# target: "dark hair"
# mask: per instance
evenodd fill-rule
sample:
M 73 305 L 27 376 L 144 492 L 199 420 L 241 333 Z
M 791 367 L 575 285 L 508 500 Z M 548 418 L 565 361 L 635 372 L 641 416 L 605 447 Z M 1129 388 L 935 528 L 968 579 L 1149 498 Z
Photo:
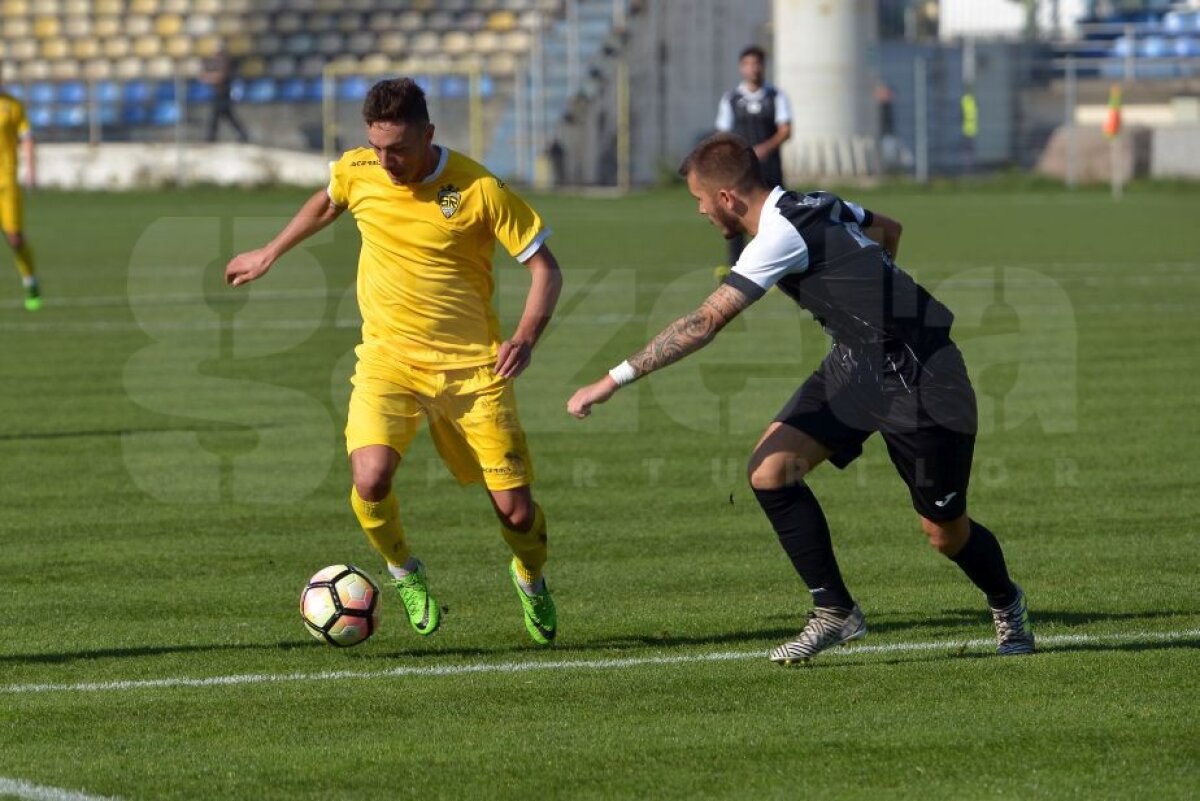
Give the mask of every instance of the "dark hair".
M 363 104 L 363 118 L 368 126 L 378 122 L 418 124 L 429 124 L 429 116 L 424 92 L 414 81 L 408 78 L 385 79 L 374 84 L 368 92 Z
M 756 45 L 751 45 L 742 50 L 739 56 L 739 61 L 749 56 L 753 56 L 757 57 L 759 61 L 765 63 L 766 61 L 766 55 L 764 50 L 760 47 Z
M 757 156 L 747 140 L 734 134 L 721 132 L 714 134 L 701 141 L 685 159 L 679 169 L 679 175 L 686 178 L 694 172 L 700 181 L 716 188 L 734 189 L 745 192 L 758 188 L 768 188 Z

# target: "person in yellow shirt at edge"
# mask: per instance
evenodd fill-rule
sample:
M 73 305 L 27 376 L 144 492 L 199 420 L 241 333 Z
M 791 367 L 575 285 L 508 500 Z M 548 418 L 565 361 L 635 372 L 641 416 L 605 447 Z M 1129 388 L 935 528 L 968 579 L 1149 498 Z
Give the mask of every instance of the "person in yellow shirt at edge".
M 33 136 L 23 105 L 19 100 L 0 89 L 0 227 L 15 255 L 16 266 L 22 278 L 25 296 L 25 308 L 34 312 L 41 308 L 40 290 L 35 273 L 33 254 L 23 231 L 23 212 L 21 192 L 18 183 L 18 142 L 23 145 L 23 156 L 26 166 L 26 187 L 32 191 L 36 181 Z
M 545 240 L 550 232 L 536 212 L 481 164 L 434 142 L 424 94 L 413 80 L 402 78 L 377 82 L 366 96 L 363 109 L 368 147 L 352 149 L 331 165 L 331 184 L 314 195 L 267 246 L 235 256 L 226 267 L 225 280 L 235 287 L 261 277 L 282 254 L 350 210 L 362 238 L 357 278 L 357 297 L 363 323 L 345 433 L 353 477 L 350 503 L 369 541 L 386 560 L 414 629 L 423 636 L 436 631 L 442 612 L 430 593 L 424 565 L 409 551 L 391 479 L 424 417 L 439 454 L 461 484 L 484 482 L 513 556 L 508 570 L 522 605 L 526 630 L 537 644 L 550 644 L 557 633 L 556 609 L 542 572 L 547 556 L 546 518 L 531 493 L 532 462 L 518 417 L 513 382 L 530 364 L 532 351 L 553 313 L 562 285 L 560 269 Z M 512 337 L 502 341 L 493 306 L 492 252 L 497 241 L 530 271 L 531 283 L 523 313 Z

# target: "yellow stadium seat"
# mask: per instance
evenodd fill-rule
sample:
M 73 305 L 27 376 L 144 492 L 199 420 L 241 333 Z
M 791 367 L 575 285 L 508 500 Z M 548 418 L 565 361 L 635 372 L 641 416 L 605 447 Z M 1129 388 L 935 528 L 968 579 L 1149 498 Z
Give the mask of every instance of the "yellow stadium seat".
M 360 63 L 360 68 L 365 74 L 378 75 L 392 72 L 393 60 L 386 55 L 379 53 L 375 53 L 364 58 Z
M 88 0 L 67 0 L 63 5 L 63 13 L 72 16 L 86 16 L 92 14 L 92 3 Z
M 226 48 L 231 55 L 238 56 L 244 56 L 252 52 L 254 45 L 254 39 L 248 35 L 240 34 L 228 38 L 225 42 Z
M 162 14 L 155 19 L 154 28 L 157 35 L 161 37 L 169 37 L 180 33 L 183 28 L 183 18 L 176 14 Z
M 251 57 L 242 60 L 238 66 L 238 72 L 240 76 L 248 78 L 262 77 L 266 71 L 266 63 L 264 59 L 259 57 Z
M 80 63 L 73 59 L 69 59 L 52 62 L 50 66 L 50 77 L 54 80 L 65 81 L 79 79 L 81 72 Z
M 478 32 L 474 35 L 472 48 L 474 52 L 481 54 L 488 54 L 497 51 L 500 46 L 499 36 L 496 32 L 489 30 L 483 30 Z
M 59 36 L 61 30 L 61 26 L 58 18 L 53 16 L 43 16 L 35 18 L 34 24 L 34 35 L 40 39 L 49 39 Z
M 112 62 L 107 59 L 94 59 L 87 62 L 84 66 L 84 76 L 90 80 L 104 80 L 110 78 L 113 71 Z
M 502 41 L 503 48 L 514 53 L 523 53 L 529 51 L 532 41 L 531 34 L 527 31 L 517 29 L 504 34 Z
M 70 37 L 75 38 L 91 35 L 93 22 L 91 17 L 87 16 L 73 15 L 69 15 L 64 18 L 63 30 L 65 34 Z
M 185 19 L 184 30 L 189 36 L 196 37 L 205 36 L 213 33 L 216 29 L 216 20 L 212 15 L 206 14 L 192 14 Z
M 472 41 L 470 34 L 462 31 L 449 31 L 442 39 L 442 50 L 448 54 L 455 55 L 459 55 L 471 51 Z
M 77 59 L 84 60 L 96 58 L 101 54 L 101 49 L 99 40 L 89 37 L 74 40 L 72 47 L 72 56 Z
M 128 0 L 128 13 L 132 14 L 151 15 L 158 13 L 159 9 L 159 4 L 158 0 Z
M 404 33 L 396 31 L 391 31 L 381 35 L 378 44 L 378 49 L 382 52 L 390 55 L 394 57 L 402 55 L 406 48 L 408 40 Z
M 10 53 L 10 57 L 14 59 L 23 61 L 36 59 L 38 55 L 38 45 L 36 41 L 31 39 L 18 39 L 9 41 Z
M 187 36 L 177 35 L 168 38 L 165 42 L 164 50 L 166 54 L 174 58 L 180 58 L 185 57 L 191 54 L 194 40 Z
M 114 64 L 114 74 L 117 78 L 124 79 L 131 79 L 143 77 L 144 71 L 142 60 L 135 57 L 127 57 L 121 59 Z
M 33 0 L 31 7 L 32 13 L 36 15 L 58 15 L 62 10 L 60 0 Z
M 5 0 L 0 8 L 5 17 L 25 16 L 29 14 L 29 4 L 24 0 Z
M 148 77 L 162 79 L 175 77 L 176 71 L 175 61 L 169 57 L 165 56 L 161 56 L 148 60 L 145 64 L 145 72 Z
M 69 56 L 70 52 L 70 47 L 68 41 L 64 39 L 58 38 L 56 39 L 46 39 L 41 42 L 40 54 L 42 58 L 49 60 L 54 60 L 63 59 Z
M 49 79 L 49 64 L 41 59 L 23 62 L 20 67 L 18 73 L 21 80 L 29 81 L 44 80 Z
M 124 0 L 94 0 L 92 9 L 92 13 L 98 16 L 107 15 L 115 16 L 124 14 L 125 10 L 124 5 Z
M 119 35 L 121 32 L 120 18 L 115 16 L 96 17 L 93 28 L 94 35 L 101 37 L 110 37 Z
M 220 41 L 219 37 L 213 36 L 204 36 L 196 40 L 194 47 L 195 54 L 201 57 L 208 57 L 214 55 L 218 50 L 220 46 Z
M 12 17 L 4 19 L 4 38 L 11 41 L 28 38 L 32 37 L 32 26 L 28 17 Z
M 192 13 L 201 14 L 214 15 L 219 13 L 223 10 L 223 6 L 220 0 L 196 0 L 193 4 L 190 10 Z
M 153 21 L 151 17 L 143 15 L 130 15 L 124 19 L 123 32 L 127 35 L 133 37 L 148 35 L 153 32 Z
M 133 54 L 141 58 L 151 58 L 160 54 L 162 50 L 162 41 L 158 36 L 152 35 L 138 36 L 133 43 Z
M 512 75 L 516 70 L 517 60 L 511 53 L 501 52 L 497 52 L 488 57 L 487 62 L 488 71 L 494 75 Z
M 161 7 L 162 13 L 172 13 L 182 15 L 187 13 L 192 10 L 192 4 L 191 0 L 163 0 Z
M 497 11 L 488 16 L 487 23 L 488 28 L 495 31 L 500 32 L 510 31 L 516 27 L 516 16 L 510 11 Z
M 131 50 L 131 44 L 128 38 L 121 36 L 118 36 L 106 39 L 102 42 L 102 50 L 105 56 L 111 59 L 116 59 L 128 56 Z

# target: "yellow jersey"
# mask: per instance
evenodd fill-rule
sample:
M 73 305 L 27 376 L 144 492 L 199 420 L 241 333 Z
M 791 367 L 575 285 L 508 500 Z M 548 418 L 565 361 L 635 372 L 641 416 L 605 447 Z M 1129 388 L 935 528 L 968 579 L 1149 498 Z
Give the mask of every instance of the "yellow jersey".
M 0 183 L 9 184 L 16 184 L 18 157 L 17 152 L 19 140 L 29 133 L 30 127 L 22 102 L 9 95 L 0 91 Z
M 442 146 L 437 167 L 420 184 L 394 185 L 369 147 L 348 151 L 331 165 L 330 201 L 351 211 L 362 239 L 356 288 L 364 343 L 382 346 L 389 356 L 414 367 L 441 371 L 493 364 L 501 337 L 492 301 L 494 289 L 492 258 L 496 241 L 520 262 L 535 254 L 549 233 L 536 211 L 482 165 Z

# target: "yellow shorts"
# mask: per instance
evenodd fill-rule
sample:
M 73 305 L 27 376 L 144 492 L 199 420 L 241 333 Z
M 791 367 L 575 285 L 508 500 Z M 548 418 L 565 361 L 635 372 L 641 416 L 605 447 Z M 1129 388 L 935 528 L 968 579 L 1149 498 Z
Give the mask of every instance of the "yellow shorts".
M 360 345 L 345 433 L 348 453 L 369 445 L 387 445 L 403 456 L 417 432 L 422 418 L 428 418 L 431 435 L 437 451 L 460 485 L 482 481 L 489 490 L 506 490 L 530 485 L 533 477 L 531 458 L 519 419 L 512 381 L 495 375 L 491 365 L 444 371 L 425 370 L 387 360 L 372 346 Z
M 7 234 L 14 234 L 22 231 L 23 221 L 22 199 L 20 189 L 16 183 L 0 182 L 0 230 Z

